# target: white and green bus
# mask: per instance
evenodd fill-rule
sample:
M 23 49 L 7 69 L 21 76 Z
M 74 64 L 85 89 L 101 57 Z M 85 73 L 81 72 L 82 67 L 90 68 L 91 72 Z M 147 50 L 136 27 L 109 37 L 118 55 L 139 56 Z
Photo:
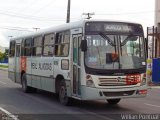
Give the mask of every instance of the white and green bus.
M 22 88 L 24 92 L 33 92 L 39 89 L 59 94 L 59 98 L 61 103 L 66 105 L 70 103 L 71 98 L 82 100 L 93 100 L 106 99 L 109 104 L 117 104 L 122 98 L 145 97 L 147 93 L 146 66 L 146 43 L 142 26 L 140 24 L 127 22 L 94 20 L 82 20 L 80 21 L 59 26 L 37 32 L 27 35 L 11 39 L 10 43 L 9 58 L 9 78 L 15 82 L 22 84 Z

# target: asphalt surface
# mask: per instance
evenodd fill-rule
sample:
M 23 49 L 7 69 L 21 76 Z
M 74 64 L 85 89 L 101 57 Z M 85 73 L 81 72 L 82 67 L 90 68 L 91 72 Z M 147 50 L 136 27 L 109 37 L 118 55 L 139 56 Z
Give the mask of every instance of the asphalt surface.
M 17 115 L 20 120 L 53 120 L 67 120 L 101 120 L 112 120 L 117 119 L 121 120 L 123 115 L 128 115 L 133 114 L 137 115 L 142 114 L 160 114 L 160 91 L 159 87 L 150 89 L 149 88 L 147 97 L 143 98 L 136 98 L 124 99 L 117 105 L 109 105 L 105 100 L 93 101 L 80 101 L 74 100 L 72 106 L 64 106 L 59 103 L 58 98 L 57 96 L 51 93 L 45 92 L 40 90 L 36 93 L 29 94 L 23 93 L 21 89 L 21 85 L 14 83 L 10 80 L 8 78 L 8 73 L 9 72 L 0 70 L 0 107 L 6 110 L 15 115 Z M 158 117 L 155 119 L 160 119 L 160 115 L 155 117 Z M 0 111 L 1 114 L 3 112 L 1 111 Z

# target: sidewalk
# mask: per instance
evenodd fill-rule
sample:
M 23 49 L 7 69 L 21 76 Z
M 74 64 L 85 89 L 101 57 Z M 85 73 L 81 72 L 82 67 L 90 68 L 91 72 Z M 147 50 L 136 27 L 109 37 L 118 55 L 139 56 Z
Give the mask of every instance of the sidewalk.
M 155 83 L 152 82 L 148 83 L 148 88 L 152 88 L 150 89 L 155 88 L 156 88 L 160 89 L 160 83 Z
M 7 71 L 8 71 L 8 63 L 0 63 L 0 70 Z
M 155 89 L 160 89 L 160 85 L 155 85 L 157 86 L 148 86 L 148 89 L 157 88 Z
M 0 66 L 0 70 L 7 71 L 8 71 L 8 68 L 1 68 Z

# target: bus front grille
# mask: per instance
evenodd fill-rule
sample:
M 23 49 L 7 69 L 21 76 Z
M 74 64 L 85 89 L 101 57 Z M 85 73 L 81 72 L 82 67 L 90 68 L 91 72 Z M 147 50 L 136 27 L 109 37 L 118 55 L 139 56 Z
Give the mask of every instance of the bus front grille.
M 98 85 L 101 86 L 127 86 L 126 79 L 125 77 L 121 78 L 123 77 L 116 77 L 112 78 L 99 78 L 99 82 Z M 130 78 L 131 81 L 133 78 Z M 132 83 L 132 85 L 133 85 L 133 84 Z

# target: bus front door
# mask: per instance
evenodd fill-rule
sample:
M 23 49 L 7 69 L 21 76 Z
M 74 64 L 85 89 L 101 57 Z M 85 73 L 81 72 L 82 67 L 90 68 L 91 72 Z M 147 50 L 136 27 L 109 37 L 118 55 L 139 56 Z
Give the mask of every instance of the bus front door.
M 72 71 L 73 69 L 72 73 L 73 77 L 72 75 L 72 87 L 73 85 L 72 89 L 73 88 L 72 90 L 73 96 L 80 97 L 81 95 L 81 90 L 80 88 L 81 84 L 81 80 L 80 82 L 81 78 L 81 52 L 80 47 L 82 36 L 82 34 L 78 33 L 80 34 L 76 34 L 72 35 L 73 44 L 72 48 L 73 46 L 73 52 L 72 50 L 73 54 L 73 66 L 71 67 L 73 67 Z

